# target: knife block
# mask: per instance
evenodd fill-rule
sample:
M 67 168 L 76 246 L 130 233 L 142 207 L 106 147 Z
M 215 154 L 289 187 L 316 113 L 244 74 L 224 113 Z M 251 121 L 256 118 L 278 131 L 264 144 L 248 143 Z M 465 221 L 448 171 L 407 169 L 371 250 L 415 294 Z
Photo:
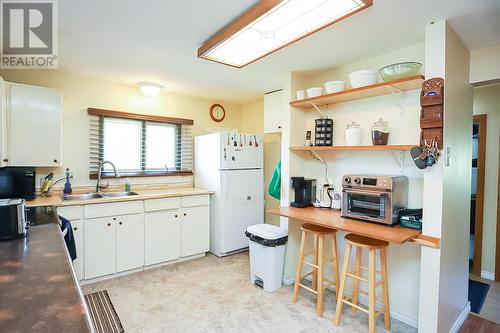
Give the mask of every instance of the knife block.
M 420 118 L 420 126 L 421 130 L 420 137 L 420 144 L 423 145 L 426 141 L 429 145 L 433 140 L 437 141 L 439 150 L 443 148 L 443 130 L 444 108 L 444 79 L 440 78 L 433 78 L 423 82 L 420 98 L 421 111 Z

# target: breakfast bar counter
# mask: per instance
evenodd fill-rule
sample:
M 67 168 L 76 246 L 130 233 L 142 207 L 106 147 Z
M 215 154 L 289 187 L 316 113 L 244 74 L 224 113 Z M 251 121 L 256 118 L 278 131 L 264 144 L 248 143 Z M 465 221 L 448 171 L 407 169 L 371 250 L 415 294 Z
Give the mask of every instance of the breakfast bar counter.
M 439 248 L 440 244 L 440 240 L 436 238 L 422 235 L 420 230 L 405 228 L 398 225 L 390 226 L 344 218 L 341 215 L 339 211 L 331 209 L 325 209 L 313 207 L 302 208 L 284 207 L 268 210 L 269 213 L 314 224 L 325 227 L 339 230 L 398 244 L 409 242 L 417 243 L 421 245 L 435 248 Z
M 0 241 L 0 332 L 63 332 L 86 333 L 94 331 L 82 294 L 72 270 L 69 255 L 55 214 L 50 212 L 55 210 L 45 206 L 36 210 L 34 214 L 37 218 L 37 222 L 32 224 L 27 237 L 18 239 Z

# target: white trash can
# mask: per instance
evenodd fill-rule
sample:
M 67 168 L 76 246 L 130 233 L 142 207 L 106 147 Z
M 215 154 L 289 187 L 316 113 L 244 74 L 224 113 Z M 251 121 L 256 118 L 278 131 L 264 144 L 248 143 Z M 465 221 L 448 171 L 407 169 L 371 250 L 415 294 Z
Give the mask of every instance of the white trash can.
M 281 288 L 282 282 L 285 250 L 287 239 L 287 230 L 268 224 L 256 224 L 248 227 L 245 234 L 249 239 L 250 263 L 250 278 L 252 283 L 259 285 L 267 292 L 273 292 Z

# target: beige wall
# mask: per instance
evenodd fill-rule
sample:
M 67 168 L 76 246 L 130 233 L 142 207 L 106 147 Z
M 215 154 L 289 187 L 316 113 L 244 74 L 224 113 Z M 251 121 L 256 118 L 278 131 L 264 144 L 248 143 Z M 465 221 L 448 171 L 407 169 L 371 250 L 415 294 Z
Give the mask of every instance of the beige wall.
M 63 93 L 64 125 L 63 123 L 64 139 L 63 150 L 64 168 L 69 167 L 74 173 L 75 177 L 73 181 L 73 185 L 88 185 L 96 182 L 89 180 L 88 116 L 86 108 L 93 107 L 128 112 L 149 114 L 194 119 L 193 135 L 203 134 L 207 128 L 216 127 L 239 128 L 241 123 L 241 106 L 220 101 L 199 98 L 175 94 L 164 91 L 157 97 L 149 98 L 142 95 L 137 87 L 95 80 L 65 73 L 61 71 L 41 70 L 2 70 L 0 74 L 5 81 L 11 81 L 60 89 Z M 131 179 L 136 183 L 163 183 L 186 182 L 192 183 L 192 177 L 153 177 L 149 178 Z M 209 115 L 209 109 L 212 104 L 217 102 L 222 104 L 226 111 L 226 117 L 224 121 L 218 124 L 212 121 Z M 46 174 L 53 171 L 60 175 L 64 172 L 62 167 L 54 170 L 48 169 L 39 170 L 39 174 Z M 124 180 L 118 180 L 113 183 L 122 184 Z
M 494 81 L 498 83 L 500 79 L 500 44 L 496 44 L 491 46 L 470 52 L 470 84 L 478 85 Z
M 473 109 L 474 114 L 487 114 L 487 120 L 486 150 L 484 208 L 483 227 L 482 264 L 482 275 L 491 277 L 495 271 L 496 228 L 497 211 L 499 144 L 500 108 L 500 83 L 494 85 L 474 88 Z

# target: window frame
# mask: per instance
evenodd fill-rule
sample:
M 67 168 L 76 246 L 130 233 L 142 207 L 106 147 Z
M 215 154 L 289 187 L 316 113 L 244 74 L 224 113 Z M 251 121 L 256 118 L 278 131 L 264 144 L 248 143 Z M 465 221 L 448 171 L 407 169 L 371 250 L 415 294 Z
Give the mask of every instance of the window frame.
M 167 117 L 146 115 L 129 113 L 99 109 L 89 108 L 87 113 L 90 115 L 99 116 L 99 161 L 103 161 L 104 157 L 104 118 L 113 118 L 133 120 L 141 122 L 141 143 L 140 160 L 141 170 L 133 171 L 120 171 L 120 177 L 150 177 L 173 176 L 188 176 L 193 174 L 193 171 L 183 170 L 146 170 L 146 161 L 147 147 L 145 147 L 146 133 L 147 123 L 156 123 L 174 125 L 176 140 L 180 140 L 182 135 L 182 125 L 193 125 L 194 121 L 190 119 L 175 118 Z M 176 146 L 175 165 L 181 164 L 182 157 L 178 152 L 181 148 Z M 106 172 L 102 171 L 101 178 L 114 178 L 114 172 Z M 89 172 L 89 179 L 97 179 L 98 172 Z

